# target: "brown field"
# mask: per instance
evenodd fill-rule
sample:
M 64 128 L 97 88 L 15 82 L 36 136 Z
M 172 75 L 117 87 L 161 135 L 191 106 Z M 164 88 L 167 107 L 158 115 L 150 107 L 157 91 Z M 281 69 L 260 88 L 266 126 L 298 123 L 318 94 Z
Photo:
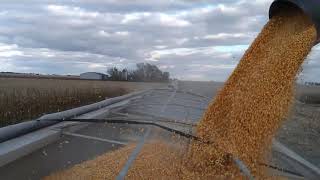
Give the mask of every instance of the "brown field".
M 296 92 L 297 98 L 300 101 L 304 103 L 313 104 L 320 104 L 320 87 L 318 86 L 312 86 L 298 85 L 297 88 Z
M 83 80 L 73 80 L 51 79 L 41 79 L 19 78 L 0 78 L 0 127 L 36 118 L 44 114 L 66 110 L 72 108 L 89 104 L 103 100 L 106 98 L 118 96 L 134 91 L 165 86 L 167 84 L 161 83 L 152 83 L 130 82 L 99 81 Z

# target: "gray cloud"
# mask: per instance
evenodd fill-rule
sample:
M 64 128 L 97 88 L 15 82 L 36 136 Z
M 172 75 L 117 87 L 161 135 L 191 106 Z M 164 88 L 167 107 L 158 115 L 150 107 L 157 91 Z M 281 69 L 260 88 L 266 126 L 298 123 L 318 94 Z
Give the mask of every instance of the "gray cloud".
M 252 1 L 240 0 L 202 0 L 198 1 L 186 0 L 175 1 L 141 0 L 93 0 L 89 1 L 83 0 L 75 1 L 59 0 L 55 1 L 49 0 L 30 0 L 26 1 L 8 0 L 2 0 L 0 8 L 0 60 L 1 66 L 0 71 L 13 71 L 70 74 L 76 74 L 86 71 L 94 71 L 105 72 L 108 66 L 134 67 L 136 62 L 149 62 L 157 64 L 164 70 L 168 70 L 176 77 L 187 79 L 208 80 L 225 80 L 235 67 L 245 50 L 268 19 L 268 7 L 272 0 L 256 0 Z M 315 67 L 320 65 L 316 60 L 320 55 L 319 50 L 315 50 L 304 67 L 305 71 L 304 76 L 307 80 L 315 80 L 319 77 Z

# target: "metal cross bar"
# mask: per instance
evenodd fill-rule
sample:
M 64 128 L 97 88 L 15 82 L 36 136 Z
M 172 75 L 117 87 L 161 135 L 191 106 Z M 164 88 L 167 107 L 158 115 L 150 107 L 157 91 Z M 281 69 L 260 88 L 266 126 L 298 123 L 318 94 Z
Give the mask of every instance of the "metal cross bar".
M 129 158 L 116 178 L 116 180 L 124 180 L 124 179 L 127 174 L 129 170 L 129 169 L 134 161 L 137 157 L 143 146 L 144 145 L 147 138 L 150 134 L 150 129 L 149 127 L 141 140 L 132 153 L 129 157 Z
M 235 157 L 233 157 L 233 160 L 238 167 L 244 175 L 248 177 L 250 180 L 254 180 L 254 178 L 250 172 L 250 171 L 244 163 L 239 159 Z
M 126 145 L 129 143 L 125 142 L 124 142 L 112 140 L 102 138 L 90 136 L 80 134 L 67 132 L 64 132 L 61 134 L 75 137 L 79 137 L 87 139 L 100 141 L 105 142 L 111 143 L 113 144 Z

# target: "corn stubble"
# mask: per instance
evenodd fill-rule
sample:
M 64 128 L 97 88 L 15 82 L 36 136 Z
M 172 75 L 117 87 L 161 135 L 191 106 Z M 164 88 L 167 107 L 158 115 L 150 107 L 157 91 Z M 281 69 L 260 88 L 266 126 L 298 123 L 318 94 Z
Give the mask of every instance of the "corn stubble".
M 316 30 L 308 18 L 303 14 L 299 12 L 288 11 L 280 14 L 269 21 L 247 51 L 221 91 L 210 105 L 197 128 L 198 136 L 207 141 L 214 142 L 210 144 L 192 143 L 186 152 L 178 151 L 165 143 L 147 143 L 127 175 L 127 179 L 240 179 L 244 178 L 232 161 L 232 157 L 236 157 L 242 160 L 248 167 L 253 175 L 258 178 L 267 178 L 258 162 L 265 162 L 267 153 L 270 149 L 272 138 L 281 124 L 288 114 L 293 98 L 294 81 L 301 65 L 311 49 L 316 38 Z M 107 173 L 108 177 L 114 177 L 121 170 L 116 165 L 112 175 L 97 164 L 91 164 L 100 172 Z M 127 147 L 116 151 L 127 157 Z M 113 157 L 106 154 L 106 161 L 114 161 L 118 156 Z M 78 170 L 77 174 L 82 174 L 82 170 Z M 75 172 L 74 168 L 68 171 Z M 94 170 L 92 175 L 96 175 Z

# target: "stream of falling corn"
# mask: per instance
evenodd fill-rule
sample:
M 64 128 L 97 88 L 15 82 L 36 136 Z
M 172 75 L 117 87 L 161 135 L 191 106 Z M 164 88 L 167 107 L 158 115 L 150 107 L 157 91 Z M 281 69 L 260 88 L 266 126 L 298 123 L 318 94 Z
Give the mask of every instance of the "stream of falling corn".
M 198 126 L 198 135 L 204 139 L 215 142 L 219 149 L 223 150 L 224 155 L 216 156 L 216 149 L 211 145 L 203 146 L 195 145 L 194 150 L 196 153 L 194 158 L 198 163 L 195 169 L 201 169 L 204 167 L 213 167 L 227 164 L 229 154 L 242 160 L 256 177 L 262 177 L 264 172 L 259 164 L 266 161 L 266 153 L 270 150 L 273 137 L 287 115 L 294 98 L 294 88 L 296 76 L 304 60 L 309 53 L 316 39 L 316 31 L 310 20 L 301 11 L 291 10 L 282 13 L 270 20 L 246 52 L 238 65 L 204 115 L 202 120 Z M 199 162 L 199 153 L 202 159 Z
M 308 18 L 300 12 L 294 11 L 287 11 L 276 16 L 269 21 L 244 55 L 239 64 L 207 110 L 197 128 L 197 135 L 203 139 L 214 143 L 206 144 L 193 142 L 186 151 L 162 142 L 146 143 L 127 175 L 127 179 L 240 179 L 244 178 L 233 162 L 231 158 L 236 157 L 240 159 L 246 164 L 253 175 L 258 178 L 266 178 L 266 174 L 258 163 L 265 162 L 267 153 L 270 149 L 272 138 L 288 113 L 293 99 L 294 82 L 301 65 L 313 46 L 316 38 L 316 30 Z M 47 177 L 44 179 L 115 179 L 133 149 L 135 145 L 130 145 L 113 152 L 105 154 L 93 160 L 88 161 Z

